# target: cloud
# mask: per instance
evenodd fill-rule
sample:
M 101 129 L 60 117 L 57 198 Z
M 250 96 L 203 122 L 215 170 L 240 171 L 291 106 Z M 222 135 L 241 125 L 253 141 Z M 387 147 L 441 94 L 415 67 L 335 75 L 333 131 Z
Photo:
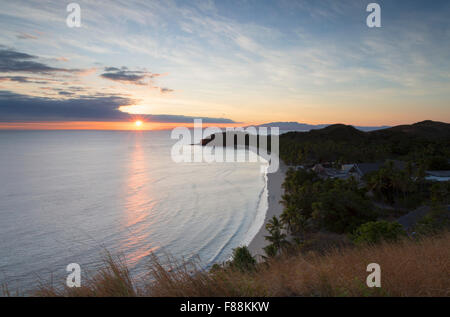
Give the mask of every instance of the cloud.
M 49 79 L 51 82 L 51 79 L 35 77 L 19 76 L 0 76 L 0 82 L 4 81 L 8 81 L 22 83 L 29 83 L 48 84 Z
M 59 91 L 58 93 L 59 95 L 63 95 L 70 96 L 75 94 L 73 92 L 63 91 Z
M 30 81 L 28 77 L 22 76 L 0 76 L 0 81 L 10 81 L 24 83 L 29 83 Z
M 19 39 L 36 39 L 39 37 L 26 33 L 19 33 L 21 34 L 17 34 L 16 37 Z
M 106 79 L 114 81 L 128 84 L 132 84 L 141 86 L 148 85 L 152 88 L 156 89 L 162 94 L 167 94 L 172 92 L 175 90 L 165 87 L 161 87 L 153 86 L 152 79 L 158 77 L 166 75 L 164 74 L 153 73 L 146 70 L 131 70 L 124 66 L 120 68 L 116 67 L 105 67 L 104 72 L 100 76 Z
M 118 109 L 122 106 L 128 106 L 133 104 L 135 101 L 129 98 L 117 95 L 112 95 L 98 94 L 90 96 L 81 96 L 69 99 L 60 99 L 41 97 L 23 95 L 4 90 L 0 92 L 0 122 L 27 122 L 50 121 L 130 121 L 134 115 L 123 112 Z M 150 115 L 138 115 L 145 120 L 155 122 L 192 123 L 194 119 L 201 119 L 206 123 L 234 123 L 232 119 L 205 117 L 195 117 L 180 115 L 169 115 L 165 114 L 157 115 Z
M 105 73 L 101 74 L 101 77 L 111 80 L 120 82 L 133 84 L 138 85 L 147 85 L 146 79 L 150 79 L 161 76 L 160 74 L 153 73 L 143 70 L 136 70 L 134 71 L 130 70 L 126 67 L 116 68 L 118 67 L 105 67 Z
M 160 87 L 159 90 L 161 94 L 163 94 L 170 93 L 174 91 L 175 90 L 163 87 Z
M 126 114 L 118 110 L 119 106 L 130 105 L 132 100 L 118 96 L 109 96 L 103 95 L 87 96 L 70 99 L 57 99 L 42 97 L 37 97 L 18 94 L 8 91 L 0 91 L 0 121 L 5 122 L 51 121 L 66 120 L 80 121 L 101 120 L 125 120 Z
M 0 48 L 0 72 L 6 73 L 17 72 L 36 73 L 41 74 L 45 74 L 57 72 L 68 72 L 77 73 L 82 72 L 85 70 L 76 69 L 72 69 L 58 68 L 52 67 L 40 62 L 35 60 L 39 58 L 36 56 L 1 47 Z
M 33 61 L 38 57 L 24 53 L 23 53 L 8 49 L 0 49 L 0 72 L 18 72 L 41 73 L 46 73 L 58 71 L 64 71 L 64 69 L 54 68 L 39 62 Z

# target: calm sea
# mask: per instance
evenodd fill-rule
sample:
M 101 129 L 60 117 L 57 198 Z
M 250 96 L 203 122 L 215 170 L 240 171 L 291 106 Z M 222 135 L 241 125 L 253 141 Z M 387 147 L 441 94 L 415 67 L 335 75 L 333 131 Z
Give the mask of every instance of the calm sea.
M 151 253 L 161 256 L 168 253 L 178 259 L 198 257 L 204 267 L 227 260 L 235 247 L 249 243 L 262 224 L 267 206 L 265 175 L 260 172 L 260 164 L 253 163 L 174 163 L 170 155 L 171 147 L 177 141 L 170 139 L 170 131 L 135 132 L 115 131 L 0 131 L 0 283 L 7 283 L 10 290 L 26 291 L 36 286 L 38 281 L 53 282 L 54 286 L 62 285 L 67 275 L 65 268 L 70 263 L 81 264 L 82 273 L 95 271 L 101 264 L 104 250 L 124 257 L 135 277 L 143 275 Z

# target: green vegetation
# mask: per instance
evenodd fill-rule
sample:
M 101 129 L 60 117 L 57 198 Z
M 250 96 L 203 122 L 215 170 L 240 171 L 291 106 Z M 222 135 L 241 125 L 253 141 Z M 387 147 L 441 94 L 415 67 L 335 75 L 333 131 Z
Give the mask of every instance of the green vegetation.
M 274 257 L 287 248 L 290 245 L 286 239 L 286 234 L 282 233 L 285 228 L 275 215 L 266 225 L 266 228 L 271 235 L 264 237 L 272 244 L 270 244 L 264 248 L 265 252 L 268 257 Z
M 361 224 L 376 218 L 374 209 L 369 199 L 365 197 L 364 192 L 358 189 L 356 184 L 352 179 L 348 181 L 336 180 L 324 182 L 323 186 L 318 186 L 320 190 L 317 197 L 317 201 L 312 204 L 313 211 L 312 216 L 313 221 L 315 221 L 319 227 L 331 232 L 342 233 L 351 232 Z
M 277 227 L 282 228 L 286 227 L 286 231 L 300 242 L 299 246 L 305 248 L 313 244 L 320 245 L 316 240 L 318 231 L 351 236 L 354 243 L 377 243 L 383 240 L 394 241 L 405 234 L 405 230 L 396 222 L 392 222 L 393 218 L 398 217 L 399 213 L 396 208 L 403 208 L 400 214 L 405 214 L 419 206 L 431 206 L 431 210 L 423 219 L 418 222 L 413 231 L 420 235 L 436 233 L 450 227 L 449 214 L 447 206 L 450 202 L 450 182 L 433 183 L 417 176 L 418 170 L 411 168 L 400 170 L 394 168 L 392 162 L 388 162 L 385 166 L 378 171 L 367 176 L 365 181 L 357 182 L 353 177 L 347 180 L 322 178 L 312 171 L 303 169 L 295 170 L 291 168 L 287 172 L 283 187 L 285 192 L 281 201 L 285 207 Z M 270 245 L 265 251 L 268 256 L 275 256 L 281 248 Z M 272 241 L 276 237 L 266 237 Z
M 388 160 L 383 167 L 379 171 L 366 175 L 365 179 L 369 190 L 373 193 L 378 201 L 391 205 L 395 205 L 408 208 L 416 207 L 429 197 L 429 182 L 427 183 L 424 178 L 424 168 L 420 166 L 413 168 L 414 163 L 408 162 L 405 169 L 401 170 L 395 167 L 393 161 Z
M 230 266 L 241 271 L 250 271 L 255 269 L 256 261 L 253 257 L 250 252 L 246 246 L 242 246 L 244 247 L 240 247 L 233 249 L 233 260 L 230 262 Z
M 306 132 L 294 132 L 283 134 L 280 138 L 280 157 L 288 165 L 311 164 L 318 162 L 337 162 L 342 163 L 373 162 L 388 159 L 395 159 L 420 163 L 427 169 L 449 169 L 448 162 L 450 155 L 450 124 L 429 121 L 425 121 L 407 126 L 401 126 L 369 132 L 362 132 L 352 127 L 339 124 L 330 126 L 323 129 Z
M 450 202 L 450 182 L 446 182 L 442 183 L 436 183 L 431 186 L 431 210 L 421 219 L 417 223 L 414 227 L 414 232 L 420 236 L 437 234 L 443 230 L 450 227 L 450 213 L 447 206 Z
M 310 249 L 312 245 L 320 246 L 318 233 L 329 233 L 321 236 L 327 240 L 332 233 L 352 237 L 353 243 L 378 243 L 382 241 L 395 241 L 406 234 L 404 227 L 392 220 L 421 206 L 431 206 L 431 211 L 424 218 L 417 222 L 417 215 L 408 219 L 417 223 L 414 229 L 418 234 L 431 234 L 449 227 L 449 213 L 447 207 L 450 202 L 450 182 L 434 183 L 425 179 L 425 171 L 431 169 L 445 169 L 449 167 L 448 160 L 450 156 L 450 124 L 425 121 L 409 126 L 402 126 L 366 133 L 349 126 L 335 125 L 319 130 L 287 133 L 281 136 L 280 147 L 281 158 L 289 164 L 302 164 L 305 168 L 289 169 L 283 185 L 284 193 L 282 200 L 284 206 L 280 226 L 285 226 L 288 233 L 297 241 L 300 248 Z M 352 177 L 345 180 L 325 177 L 316 173 L 309 167 L 322 162 L 339 169 L 342 163 L 369 162 L 384 161 L 385 165 L 366 174 L 358 181 Z M 274 256 L 281 248 L 270 245 L 265 252 L 270 256 Z M 402 159 L 405 161 L 393 161 L 393 159 Z M 341 240 L 335 236 L 336 241 Z
M 424 236 L 436 234 L 440 232 L 446 228 L 450 227 L 450 217 L 449 213 L 447 209 L 440 207 L 442 208 L 436 208 L 430 211 L 428 214 L 418 221 L 414 228 L 414 232 L 419 235 L 426 235 Z
M 358 244 L 364 243 L 371 244 L 379 243 L 383 241 L 387 241 L 390 242 L 399 240 L 401 237 L 406 236 L 406 232 L 400 224 L 396 222 L 377 221 L 375 222 L 369 222 L 362 225 L 356 229 L 352 237 L 354 242 Z
M 376 213 L 370 200 L 366 196 L 366 189 L 358 187 L 358 183 L 353 179 L 346 180 L 332 179 L 328 179 L 324 180 L 317 177 L 313 172 L 307 171 L 301 169 L 297 170 L 290 169 L 287 173 L 284 184 L 285 193 L 282 202 L 285 207 L 281 217 L 282 221 L 287 227 L 290 232 L 295 235 L 301 235 L 322 228 L 331 232 L 340 233 L 351 232 L 363 223 L 376 219 Z

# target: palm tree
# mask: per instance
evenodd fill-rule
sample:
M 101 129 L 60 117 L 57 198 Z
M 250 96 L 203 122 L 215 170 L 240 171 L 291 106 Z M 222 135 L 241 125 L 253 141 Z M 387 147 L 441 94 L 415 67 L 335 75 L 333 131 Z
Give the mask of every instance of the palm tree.
M 303 214 L 303 209 L 299 209 L 294 207 L 286 207 L 280 217 L 282 223 L 287 226 L 287 231 L 293 234 L 297 234 L 302 233 L 305 229 L 306 218 Z
M 275 230 L 280 230 L 283 228 L 282 224 L 275 215 L 274 217 L 273 215 L 272 219 L 270 219 L 266 225 L 266 229 L 271 233 Z
M 271 232 L 271 235 L 267 236 L 264 237 L 269 241 L 279 250 L 283 247 L 287 246 L 288 244 L 288 242 L 286 240 L 286 234 L 282 233 L 281 232 L 280 230 L 276 230 Z
M 266 225 L 266 229 L 269 231 L 270 235 L 266 236 L 265 235 L 265 239 L 272 243 L 268 246 L 268 250 L 271 250 L 271 254 L 277 254 L 281 250 L 287 247 L 289 243 L 286 239 L 286 234 L 282 233 L 282 231 L 284 228 L 282 224 L 275 215 Z M 272 255 L 267 254 L 270 256 Z

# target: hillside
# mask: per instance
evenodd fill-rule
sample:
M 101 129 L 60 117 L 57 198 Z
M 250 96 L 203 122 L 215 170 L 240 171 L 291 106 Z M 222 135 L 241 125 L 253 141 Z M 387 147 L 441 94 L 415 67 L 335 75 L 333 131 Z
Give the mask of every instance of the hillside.
M 334 140 L 339 141 L 345 141 L 343 140 L 352 141 L 362 141 L 366 134 L 352 126 L 341 124 L 336 124 L 328 126 L 322 129 L 311 131 L 308 137 L 316 139 L 320 139 L 325 138 Z
M 322 129 L 305 132 L 290 132 L 280 136 L 280 156 L 287 164 L 303 164 L 326 161 L 357 162 L 370 162 L 387 159 L 401 159 L 416 162 L 420 160 L 437 158 L 441 161 L 450 158 L 450 124 L 441 122 L 424 121 L 410 125 L 403 125 L 370 132 L 363 132 L 351 126 L 339 124 L 329 126 Z
M 396 136 L 403 135 L 416 138 L 420 138 L 433 140 L 446 139 L 450 138 L 450 124 L 446 123 L 428 120 L 409 125 L 402 125 L 389 128 L 382 130 L 374 131 L 369 134 L 378 138 L 384 138 L 388 137 L 391 138 Z

